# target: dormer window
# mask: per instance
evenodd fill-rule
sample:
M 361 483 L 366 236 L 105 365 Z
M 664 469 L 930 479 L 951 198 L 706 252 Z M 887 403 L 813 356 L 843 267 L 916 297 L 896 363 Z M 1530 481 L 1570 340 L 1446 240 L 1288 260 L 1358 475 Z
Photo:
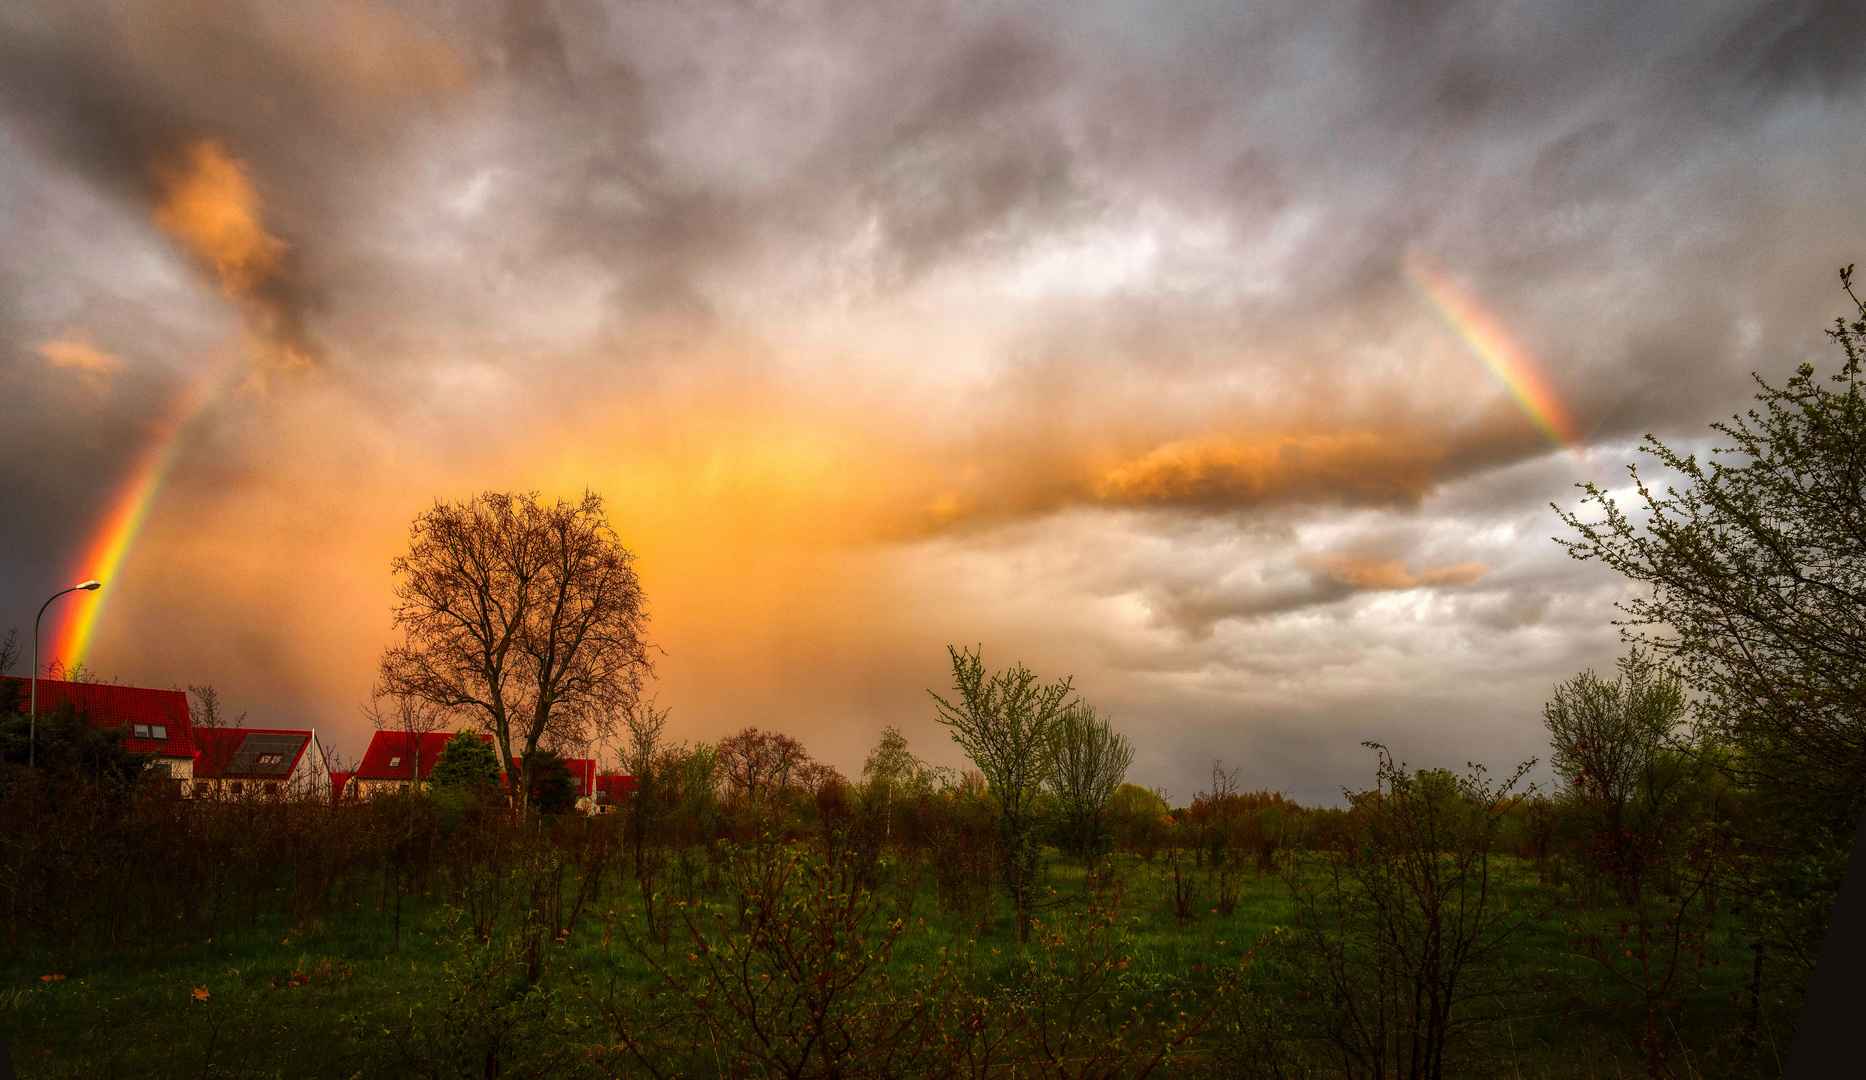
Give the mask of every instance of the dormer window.
M 388 767 L 392 769 L 397 768 L 400 766 L 402 760 L 401 756 L 392 756 L 389 761 Z
M 283 760 L 282 754 L 278 753 L 265 753 L 257 756 L 256 760 L 256 764 L 261 765 L 274 765 L 281 764 Z
M 132 736 L 136 738 L 158 740 L 166 740 L 168 737 L 165 725 L 161 724 L 133 723 L 132 728 Z

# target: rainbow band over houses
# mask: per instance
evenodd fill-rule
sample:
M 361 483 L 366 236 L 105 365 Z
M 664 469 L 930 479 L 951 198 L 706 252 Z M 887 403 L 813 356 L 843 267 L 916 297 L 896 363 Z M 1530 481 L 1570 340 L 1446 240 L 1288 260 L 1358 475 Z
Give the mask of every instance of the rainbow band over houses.
M 73 579 L 96 578 L 108 587 L 116 579 L 176 461 L 180 449 L 197 418 L 235 386 L 241 377 L 269 352 L 292 358 L 290 344 L 275 340 L 276 312 L 254 289 L 283 272 L 286 244 L 266 231 L 261 216 L 260 198 L 244 162 L 229 153 L 220 139 L 207 137 L 152 160 L 151 171 L 163 193 L 151 212 L 154 224 L 177 241 L 205 269 L 211 268 L 223 295 L 240 306 L 246 331 L 240 348 L 227 351 L 205 366 L 154 429 L 83 553 Z M 84 663 L 107 599 L 115 591 L 107 589 L 90 602 L 67 605 L 52 638 L 51 660 L 71 669 Z
M 1523 413 L 1555 448 L 1569 450 L 1580 444 L 1580 436 L 1573 419 L 1526 348 L 1509 332 L 1502 319 L 1453 278 L 1415 255 L 1410 255 L 1403 261 L 1403 276 L 1415 293 L 1492 373 L 1509 393 Z
M 68 604 L 52 636 L 47 663 L 61 663 L 68 670 L 84 663 L 107 599 L 113 594 L 110 587 L 142 530 L 195 419 L 228 387 L 235 364 L 218 363 L 180 399 L 165 422 L 158 424 L 71 572 L 72 580 L 97 579 L 107 587 L 90 595 L 89 601 Z

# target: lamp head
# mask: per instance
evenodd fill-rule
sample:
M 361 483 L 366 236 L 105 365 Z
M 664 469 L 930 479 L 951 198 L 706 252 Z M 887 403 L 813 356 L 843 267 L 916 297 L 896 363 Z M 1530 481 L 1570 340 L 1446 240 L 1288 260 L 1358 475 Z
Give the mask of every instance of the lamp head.
M 75 589 L 86 591 L 94 591 L 102 587 L 102 583 L 96 580 L 89 580 L 76 586 Z

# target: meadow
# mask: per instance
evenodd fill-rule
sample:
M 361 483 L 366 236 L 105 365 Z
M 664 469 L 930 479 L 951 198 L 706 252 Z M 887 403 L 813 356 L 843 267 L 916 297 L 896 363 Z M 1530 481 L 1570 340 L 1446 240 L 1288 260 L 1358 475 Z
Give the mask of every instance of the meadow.
M 412 796 L 364 804 L 188 803 L 162 792 L 138 791 L 91 809 L 17 778 L 6 800 L 41 826 L 6 837 L 10 949 L 0 975 L 0 1015 L 22 1077 L 721 1076 L 1401 1076 L 1618 1077 L 1650 1074 L 1652 989 L 1598 954 L 1603 935 L 1630 961 L 1677 967 L 1661 1001 L 1666 1076 L 1777 1076 L 1800 999 L 1793 968 L 1763 954 L 1733 895 L 1691 910 L 1691 924 L 1649 920 L 1628 940 L 1629 910 L 1572 874 L 1546 806 L 1514 800 L 1476 866 L 1493 884 L 1477 908 L 1505 919 L 1463 973 L 1437 1068 L 1408 1054 L 1422 1021 L 1387 990 L 1415 994 L 1434 981 L 1378 942 L 1418 946 L 1431 935 L 1356 934 L 1392 916 L 1363 905 L 1378 883 L 1329 893 L 1357 811 L 1311 810 L 1251 795 L 1116 821 L 1110 850 L 1089 860 L 1044 847 L 1032 927 L 1020 943 L 1009 905 L 994 884 L 981 795 L 958 788 L 877 804 L 857 787 L 775 808 L 718 807 L 706 821 L 687 814 L 518 819 L 480 800 Z M 1389 1059 L 1371 1061 L 1341 1029 L 1383 1012 Z M 30 853 L 72 843 L 60 879 L 33 877 Z M 1457 857 L 1449 846 L 1427 857 L 1442 868 Z M 1654 934 L 1683 932 L 1668 952 Z

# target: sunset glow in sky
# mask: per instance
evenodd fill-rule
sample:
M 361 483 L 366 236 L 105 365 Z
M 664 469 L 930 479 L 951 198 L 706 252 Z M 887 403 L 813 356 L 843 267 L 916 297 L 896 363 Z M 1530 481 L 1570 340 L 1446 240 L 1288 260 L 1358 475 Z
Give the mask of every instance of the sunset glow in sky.
M 1544 752 L 1539 711 L 1553 681 L 1614 660 L 1619 581 L 1552 542 L 1577 480 L 1620 484 L 1641 435 L 1698 441 L 1766 378 L 1829 356 L 1821 330 L 1846 307 L 1833 271 L 1866 256 L 1866 8 L 1837 0 L 1626 5 L 1461 0 L 1232 3 L 710 2 L 176 3 L 82 1 L 6 5 L 0 28 L 0 633 L 85 576 L 106 588 L 59 600 L 40 643 L 48 659 L 139 685 L 213 684 L 253 724 L 315 727 L 349 759 L 361 755 L 375 661 L 389 640 L 390 563 L 421 508 L 489 489 L 603 494 L 650 597 L 660 696 L 680 738 L 713 740 L 747 724 L 783 730 L 851 773 L 888 723 L 935 762 L 957 764 L 925 691 L 947 687 L 946 645 L 982 644 L 987 662 L 1065 675 L 1141 747 L 1132 778 L 1187 798 L 1221 757 L 1249 784 L 1320 801 L 1370 776 L 1369 738 L 1414 764 L 1513 763 Z

